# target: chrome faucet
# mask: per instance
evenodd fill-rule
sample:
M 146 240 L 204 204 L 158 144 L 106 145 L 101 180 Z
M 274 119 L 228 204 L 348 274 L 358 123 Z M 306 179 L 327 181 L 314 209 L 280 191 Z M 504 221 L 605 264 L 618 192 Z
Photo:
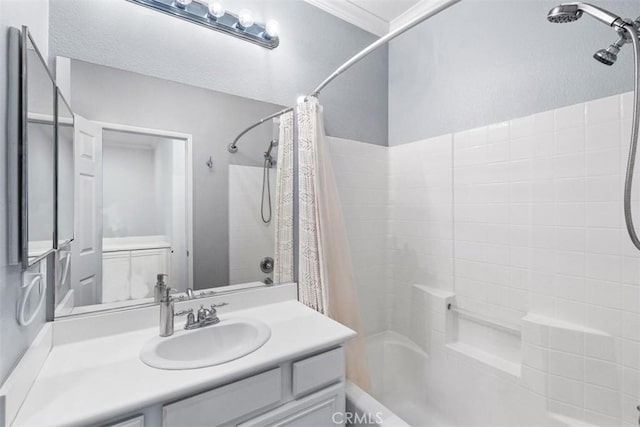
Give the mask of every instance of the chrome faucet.
M 217 312 L 216 308 L 228 305 L 229 304 L 225 302 L 217 305 L 215 304 L 211 305 L 210 308 L 205 308 L 202 304 L 197 313 L 197 321 L 190 323 L 189 318 L 184 328 L 188 330 L 200 328 L 216 324 L 220 322 Z
M 193 309 L 184 310 L 176 313 L 174 310 L 174 301 L 171 295 L 171 289 L 167 288 L 163 297 L 160 303 L 160 313 L 159 336 L 166 337 L 173 335 L 174 331 L 174 320 L 176 316 L 180 316 L 187 315 L 187 319 L 185 323 L 184 329 L 189 330 L 196 329 L 216 324 L 220 322 L 216 308 L 228 305 L 228 303 L 214 304 L 207 308 L 202 305 L 197 313 L 197 320 Z

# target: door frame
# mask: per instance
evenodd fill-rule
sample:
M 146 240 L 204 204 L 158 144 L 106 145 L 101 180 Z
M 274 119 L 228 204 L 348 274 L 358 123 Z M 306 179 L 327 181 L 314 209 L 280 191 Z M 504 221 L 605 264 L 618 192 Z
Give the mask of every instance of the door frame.
M 187 258 L 188 264 L 188 282 L 187 287 L 193 289 L 193 278 L 194 274 L 193 263 L 193 168 L 193 139 L 192 134 L 156 129 L 92 120 L 95 124 L 101 128 L 101 132 L 107 131 L 116 131 L 125 132 L 185 141 L 185 151 L 186 163 L 185 167 L 186 181 L 186 200 L 187 248 L 188 254 Z

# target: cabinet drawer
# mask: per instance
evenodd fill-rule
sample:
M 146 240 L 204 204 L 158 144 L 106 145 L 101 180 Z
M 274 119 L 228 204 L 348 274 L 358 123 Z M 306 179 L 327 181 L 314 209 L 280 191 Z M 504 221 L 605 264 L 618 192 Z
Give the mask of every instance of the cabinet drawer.
M 122 421 L 115 424 L 110 424 L 104 427 L 144 427 L 144 418 L 143 414 L 138 416 Z
M 282 399 L 281 369 L 277 368 L 266 372 L 177 402 L 163 407 L 163 427 L 204 426 L 217 426 L 242 416 L 277 403 Z
M 343 379 L 345 370 L 344 348 L 338 348 L 324 353 L 293 363 L 293 384 L 292 388 L 293 394 L 296 397 Z
M 339 383 L 298 400 L 291 402 L 263 415 L 238 425 L 238 427 L 297 427 L 344 426 L 345 398 L 344 383 Z

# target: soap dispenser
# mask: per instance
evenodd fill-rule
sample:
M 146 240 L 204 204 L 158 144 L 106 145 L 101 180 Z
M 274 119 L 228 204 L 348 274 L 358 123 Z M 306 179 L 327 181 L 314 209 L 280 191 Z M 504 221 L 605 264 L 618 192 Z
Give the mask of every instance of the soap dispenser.
M 165 284 L 165 290 L 160 301 L 160 315 L 159 336 L 164 337 L 171 336 L 174 331 L 174 302 L 171 296 L 171 288 L 167 288 Z
M 157 274 L 157 282 L 154 288 L 154 300 L 156 303 L 161 302 L 165 295 L 168 289 L 165 280 L 165 278 L 169 276 L 166 274 Z

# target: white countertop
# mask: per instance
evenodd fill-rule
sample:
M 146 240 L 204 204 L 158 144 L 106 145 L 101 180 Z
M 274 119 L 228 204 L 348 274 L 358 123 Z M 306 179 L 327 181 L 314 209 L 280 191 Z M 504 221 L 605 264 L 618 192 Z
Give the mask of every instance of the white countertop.
M 287 301 L 219 315 L 223 322 L 226 318 L 247 317 L 261 320 L 271 328 L 271 337 L 262 347 L 247 356 L 225 364 L 206 368 L 174 371 L 151 368 L 140 361 L 139 354 L 143 345 L 158 334 L 158 328 L 141 330 L 62 345 L 54 346 L 18 414 L 13 426 L 77 426 L 98 423 L 135 410 L 192 395 L 263 371 L 291 359 L 338 345 L 356 335 L 352 330 L 308 308 L 296 301 Z M 181 333 L 182 323 L 176 323 L 176 334 Z

